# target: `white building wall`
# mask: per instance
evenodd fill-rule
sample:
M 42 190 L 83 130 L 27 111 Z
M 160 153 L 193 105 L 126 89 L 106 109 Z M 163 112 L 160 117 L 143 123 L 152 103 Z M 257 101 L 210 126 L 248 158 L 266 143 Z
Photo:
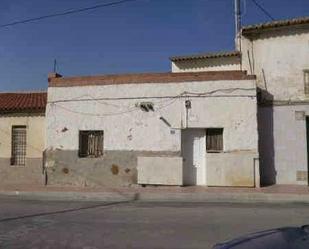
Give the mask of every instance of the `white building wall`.
M 188 118 L 188 127 L 213 127 L 220 126 L 230 128 L 226 135 L 226 150 L 251 149 L 256 149 L 256 135 L 246 139 L 242 139 L 242 133 L 256 134 L 256 125 L 255 121 L 256 112 L 255 85 L 254 81 L 209 81 L 207 82 L 196 82 L 168 84 L 137 84 L 73 87 L 52 87 L 48 89 L 47 122 L 47 147 L 71 150 L 78 150 L 78 130 L 97 129 L 106 130 L 105 139 L 105 149 L 110 150 L 145 150 L 160 151 L 165 150 L 180 151 L 180 129 L 186 128 L 186 121 L 184 101 L 189 98 L 192 103 Z M 135 105 L 143 101 L 154 102 L 155 112 L 143 112 Z M 179 96 L 185 92 L 193 93 L 193 97 L 173 98 Z M 200 93 L 207 93 L 217 91 L 207 97 L 195 97 Z M 172 126 L 169 128 L 159 117 L 164 117 Z M 147 140 L 150 131 L 156 135 Z M 175 134 L 170 133 L 170 129 L 175 129 Z M 77 100 L 89 99 L 83 102 Z M 67 131 L 61 132 L 66 127 Z M 225 95 L 225 97 L 214 97 L 219 96 Z
M 260 140 L 261 174 L 262 180 L 267 184 L 273 183 L 284 184 L 308 184 L 308 168 L 307 155 L 306 132 L 306 124 L 304 120 L 300 121 L 295 119 L 295 111 L 304 110 L 308 116 L 309 105 L 305 102 L 309 97 L 305 95 L 304 88 L 304 70 L 309 69 L 309 30 L 307 25 L 307 28 L 292 27 L 263 33 L 250 37 L 243 37 L 242 41 L 243 69 L 257 76 L 257 84 L 262 90 L 262 101 L 267 100 L 273 101 L 273 105 L 268 107 L 261 107 L 259 112 Z M 297 178 L 297 174 L 307 176 L 301 180 Z M 273 129 L 266 133 L 265 129 Z
M 50 87 L 48 91 L 47 120 L 47 150 L 63 154 L 61 161 L 58 156 L 48 161 L 48 167 L 58 167 L 57 164 L 69 167 L 65 161 L 67 157 L 66 153 L 77 156 L 78 147 L 78 136 L 79 130 L 104 130 L 104 150 L 108 153 L 117 153 L 108 161 L 121 160 L 121 153 L 134 152 L 143 157 L 147 152 L 151 156 L 181 156 L 181 130 L 187 128 L 201 128 L 224 127 L 224 157 L 217 158 L 208 173 L 216 177 L 218 169 L 227 158 L 241 152 L 249 154 L 251 158 L 249 166 L 243 159 L 234 172 L 240 172 L 243 167 L 254 168 L 254 159 L 257 155 L 256 87 L 253 80 L 233 81 L 208 81 L 202 82 L 129 84 L 74 87 Z M 253 172 L 249 170 L 249 175 L 246 182 L 229 181 L 229 176 L 217 185 L 235 186 L 239 185 L 254 186 L 254 177 Z M 144 101 L 154 103 L 154 111 L 144 112 L 136 105 Z M 185 100 L 191 100 L 191 109 L 186 113 Z M 86 163 L 86 159 L 74 158 L 75 164 Z M 80 177 L 86 169 L 82 168 L 78 170 Z M 86 177 L 95 178 L 100 174 L 96 174 Z M 131 166 L 135 167 L 135 161 L 130 157 L 133 161 Z M 78 166 L 72 165 L 73 172 Z M 233 170 L 228 173 L 233 178 Z M 228 162 L 224 162 L 228 169 Z M 55 172 L 61 172 L 57 168 Z M 221 174 L 227 174 L 224 170 Z
M 272 107 L 261 107 L 259 113 L 259 121 L 261 169 L 261 179 L 262 183 L 267 184 L 279 183 L 280 184 L 308 184 L 308 180 L 297 180 L 296 174 L 305 174 L 308 170 L 306 136 L 306 126 L 305 122 L 295 121 L 294 114 L 300 107 L 293 104 L 293 102 L 303 102 L 301 109 L 307 110 L 309 105 L 307 103 L 308 97 L 304 92 L 304 70 L 309 70 L 309 31 L 308 26 L 298 27 L 293 26 L 284 28 L 271 30 L 253 34 L 249 37 L 242 37 L 242 70 L 247 70 L 249 74 L 257 75 L 257 86 L 263 90 L 262 95 L 263 100 L 275 101 Z M 193 60 L 180 62 L 179 66 L 172 62 L 172 68 L 174 72 L 183 71 L 199 71 L 228 70 L 237 64 L 232 65 L 229 58 L 222 58 L 221 62 L 217 59 L 216 63 L 210 63 L 208 59 L 200 60 Z M 283 106 L 281 102 L 286 102 Z M 305 115 L 309 115 L 307 111 Z
M 212 71 L 221 71 L 240 70 L 240 58 L 236 56 L 232 56 L 234 57 L 225 57 L 215 58 L 199 59 L 185 60 L 172 62 L 171 65 L 171 70 L 176 73 L 179 72 L 191 72 Z
M 293 184 L 308 185 L 307 176 L 308 176 L 307 149 L 306 124 L 306 115 L 309 116 L 309 105 L 300 105 L 267 106 L 259 108 L 260 124 L 259 130 L 261 143 L 260 150 L 261 176 L 265 184 L 277 183 L 278 184 Z
M 242 45 L 243 61 L 243 69 L 257 76 L 257 85 L 266 90 L 272 95 L 274 100 L 301 100 L 305 99 L 304 88 L 304 69 L 309 69 L 309 30 L 301 29 L 292 29 L 288 29 L 261 34 L 249 40 L 249 38 L 243 37 Z

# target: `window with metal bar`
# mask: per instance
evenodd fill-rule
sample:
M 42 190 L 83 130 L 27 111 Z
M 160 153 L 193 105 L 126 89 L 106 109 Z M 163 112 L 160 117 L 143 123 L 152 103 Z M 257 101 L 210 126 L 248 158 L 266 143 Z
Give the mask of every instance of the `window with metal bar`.
M 79 157 L 99 157 L 103 155 L 103 134 L 104 134 L 102 130 L 89 130 L 87 131 L 80 131 L 79 134 Z
M 223 128 L 210 128 L 206 129 L 206 151 L 209 153 L 215 153 L 222 152 L 223 150 Z
M 12 132 L 11 151 L 11 165 L 25 165 L 26 157 L 26 126 L 12 126 Z

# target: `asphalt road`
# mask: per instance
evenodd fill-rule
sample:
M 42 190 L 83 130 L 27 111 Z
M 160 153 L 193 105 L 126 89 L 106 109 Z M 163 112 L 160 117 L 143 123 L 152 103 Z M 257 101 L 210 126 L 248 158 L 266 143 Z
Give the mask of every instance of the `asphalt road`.
M 139 202 L 117 203 L 68 202 L 19 200 L 12 198 L 0 198 L 0 248 L 44 249 L 49 248 L 65 249 L 81 248 L 85 249 L 106 248 L 169 248 L 211 248 L 213 244 L 249 233 L 277 227 L 297 226 L 309 224 L 309 206 L 305 205 L 233 204 L 187 203 L 145 203 Z

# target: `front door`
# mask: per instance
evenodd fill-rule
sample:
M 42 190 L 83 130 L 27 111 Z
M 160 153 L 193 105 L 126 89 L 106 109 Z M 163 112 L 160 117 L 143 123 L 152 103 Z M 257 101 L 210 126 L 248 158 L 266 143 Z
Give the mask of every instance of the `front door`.
M 205 135 L 205 129 L 184 129 L 182 132 L 182 146 L 183 168 L 183 179 L 184 185 L 206 185 L 206 167 L 205 160 L 206 148 L 205 144 L 206 140 Z

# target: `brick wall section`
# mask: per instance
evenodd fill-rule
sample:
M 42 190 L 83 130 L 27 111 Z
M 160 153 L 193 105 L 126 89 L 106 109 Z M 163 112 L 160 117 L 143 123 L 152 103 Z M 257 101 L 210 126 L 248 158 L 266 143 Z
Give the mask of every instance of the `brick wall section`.
M 126 84 L 161 83 L 191 82 L 202 81 L 208 81 L 231 80 L 254 80 L 256 76 L 252 75 L 247 75 L 247 71 L 214 71 L 212 72 L 207 72 L 173 73 L 151 73 L 129 74 L 111 75 L 93 76 L 71 77 L 62 77 L 57 74 L 50 74 L 48 78 L 49 87 L 71 87 L 78 86 L 101 85 Z

